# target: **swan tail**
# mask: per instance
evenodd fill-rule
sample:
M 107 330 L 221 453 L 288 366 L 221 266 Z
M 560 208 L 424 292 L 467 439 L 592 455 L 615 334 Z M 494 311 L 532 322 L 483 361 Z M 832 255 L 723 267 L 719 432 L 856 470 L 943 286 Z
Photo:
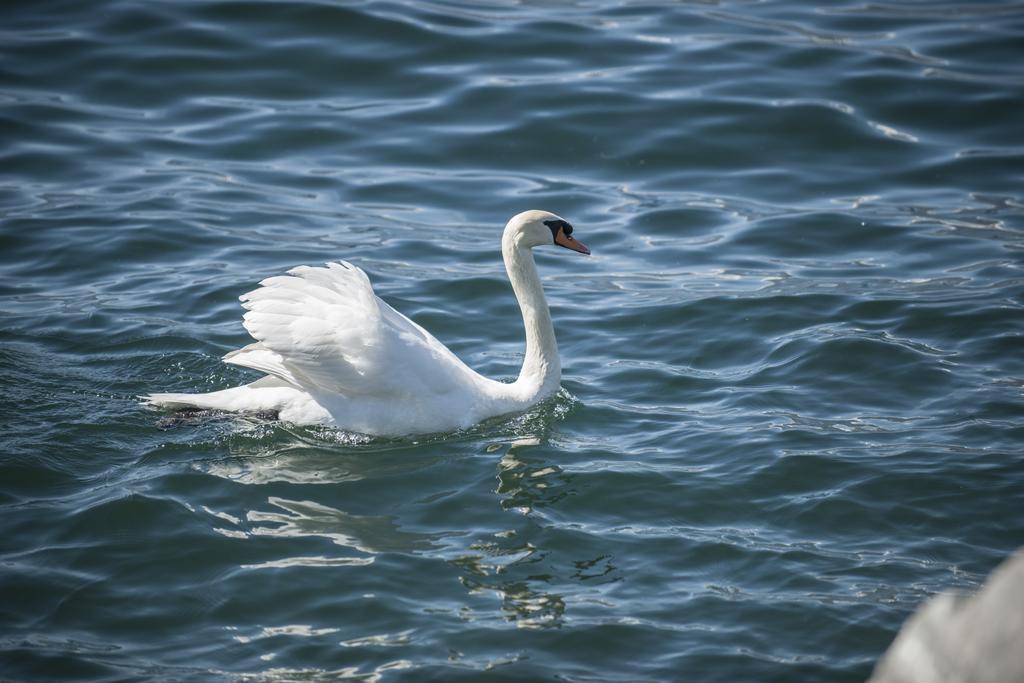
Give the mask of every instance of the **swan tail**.
M 231 389 L 206 393 L 191 394 L 187 393 L 155 393 L 140 397 L 144 404 L 150 406 L 165 409 L 175 410 L 188 409 L 204 409 L 231 412 L 261 409 L 249 401 L 245 401 L 243 392 L 237 391 L 248 387 L 236 387 Z
M 139 397 L 144 405 L 160 408 L 173 409 L 182 409 L 199 407 L 193 399 L 201 398 L 202 394 L 174 393 L 154 393 L 145 395 Z
M 139 397 L 145 405 L 166 410 L 201 409 L 229 412 L 251 412 L 280 411 L 298 398 L 309 398 L 306 394 L 274 377 L 267 377 L 250 384 L 207 393 L 154 393 Z

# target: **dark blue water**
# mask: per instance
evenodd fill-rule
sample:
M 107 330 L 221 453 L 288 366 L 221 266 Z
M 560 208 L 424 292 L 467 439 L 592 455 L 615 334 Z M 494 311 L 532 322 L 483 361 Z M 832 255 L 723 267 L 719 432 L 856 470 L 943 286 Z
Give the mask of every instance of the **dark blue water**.
M 942 589 L 974 590 L 1001 559 L 1024 543 L 1024 71 L 1024 4 L 903 2 L 458 2 L 135 2 L 8 2 L 0 12 L 0 673 L 2 681 L 560 680 L 565 681 L 863 681 L 915 605 Z M 343 258 L 365 268 L 381 297 L 430 330 L 482 374 L 513 379 L 522 360 L 522 323 L 499 259 L 500 230 L 510 215 L 534 207 L 562 214 L 595 253 L 588 259 L 554 249 L 537 254 L 562 351 L 563 393 L 529 413 L 454 434 L 385 440 L 252 418 L 169 420 L 137 404 L 148 391 L 210 391 L 256 378 L 219 357 L 246 343 L 237 296 L 293 266 Z

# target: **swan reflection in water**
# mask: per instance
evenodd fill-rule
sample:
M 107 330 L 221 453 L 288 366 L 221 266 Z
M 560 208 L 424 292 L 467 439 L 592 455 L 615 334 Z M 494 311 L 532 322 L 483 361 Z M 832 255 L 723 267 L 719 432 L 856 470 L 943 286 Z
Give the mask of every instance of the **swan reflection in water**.
M 498 512 L 497 528 L 475 518 L 470 525 L 437 533 L 425 533 L 409 529 L 401 513 L 384 515 L 354 514 L 338 508 L 337 484 L 371 485 L 373 479 L 417 478 L 416 471 L 444 465 L 452 456 L 415 454 L 416 446 L 389 444 L 356 446 L 343 453 L 294 438 L 270 454 L 246 454 L 194 465 L 203 472 L 246 485 L 265 486 L 282 483 L 303 485 L 303 497 L 271 496 L 265 499 L 267 506 L 235 514 L 206 511 L 216 516 L 218 533 L 242 539 L 287 539 L 286 549 L 285 553 L 244 564 L 242 568 L 252 570 L 299 566 L 344 568 L 348 572 L 374 563 L 380 554 L 391 553 L 439 559 L 455 570 L 467 598 L 457 616 L 464 620 L 490 620 L 497 617 L 520 628 L 546 628 L 562 626 L 570 600 L 556 586 L 592 578 L 579 569 L 604 558 L 564 561 L 558 552 L 535 546 L 536 538 L 547 536 L 532 517 L 533 512 L 547 507 L 572 494 L 572 477 L 554 463 L 530 452 L 533 446 L 543 446 L 543 437 L 534 436 L 483 445 L 483 453 L 493 465 L 494 491 L 503 514 Z M 258 440 L 237 442 L 235 451 L 257 451 Z M 348 552 L 323 553 L 323 538 Z M 318 552 L 294 552 L 305 538 Z M 439 495 L 421 492 L 424 501 Z M 499 598 L 499 611 L 495 614 L 493 598 Z

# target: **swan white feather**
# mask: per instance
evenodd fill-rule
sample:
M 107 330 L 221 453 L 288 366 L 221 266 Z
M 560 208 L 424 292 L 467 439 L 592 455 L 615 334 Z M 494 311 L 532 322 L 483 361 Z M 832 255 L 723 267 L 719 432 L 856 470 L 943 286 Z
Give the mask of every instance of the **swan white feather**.
M 467 427 L 489 417 L 521 411 L 555 393 L 560 383 L 560 362 L 549 312 L 530 249 L 543 244 L 558 244 L 583 253 L 590 251 L 571 236 L 572 227 L 557 215 L 541 211 L 528 211 L 511 218 L 501 238 L 504 263 L 524 317 L 526 356 L 517 382 L 501 383 L 479 375 L 427 331 L 376 296 L 364 271 L 344 260 L 321 267 L 302 266 L 260 282 L 260 287 L 239 297 L 246 311 L 242 321 L 256 342 L 224 356 L 225 362 L 266 373 L 265 377 L 244 386 L 202 394 L 157 393 L 142 397 L 147 404 L 170 409 L 197 408 L 234 412 L 273 411 L 283 420 L 303 424 L 326 424 L 368 434 L 395 435 L 442 431 Z

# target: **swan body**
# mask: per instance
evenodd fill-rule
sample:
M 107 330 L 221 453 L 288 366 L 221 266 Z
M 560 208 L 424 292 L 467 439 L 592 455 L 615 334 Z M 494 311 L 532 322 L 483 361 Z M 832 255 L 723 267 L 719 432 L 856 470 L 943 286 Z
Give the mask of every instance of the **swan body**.
M 463 429 L 487 418 L 522 411 L 554 394 L 560 386 L 561 368 L 553 326 L 531 250 L 536 246 L 556 244 L 588 255 L 590 250 L 572 237 L 572 226 L 551 212 L 527 211 L 512 217 L 502 235 L 502 259 L 523 315 L 527 349 L 517 381 L 502 383 L 477 374 L 431 334 L 376 296 L 364 271 L 346 262 L 329 263 L 322 267 L 301 266 L 260 282 L 260 287 L 240 297 L 245 309 L 244 326 L 256 342 L 225 355 L 224 362 L 261 371 L 265 376 L 247 385 L 208 393 L 157 393 L 142 397 L 146 404 L 167 409 L 206 409 L 233 412 L 275 412 L 281 420 L 302 424 L 323 424 L 372 435 L 402 435 Z

